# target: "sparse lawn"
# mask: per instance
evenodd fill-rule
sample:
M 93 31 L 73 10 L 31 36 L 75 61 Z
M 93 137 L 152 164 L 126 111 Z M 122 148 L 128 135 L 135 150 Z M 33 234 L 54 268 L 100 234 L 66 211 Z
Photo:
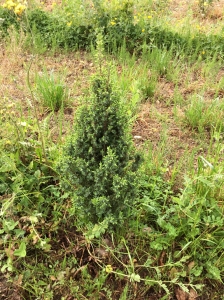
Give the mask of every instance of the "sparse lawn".
M 0 299 L 59 299 L 63 300 L 82 299 L 142 300 L 149 299 L 200 300 L 224 299 L 224 220 L 223 216 L 224 180 L 224 5 L 223 1 L 145 1 L 106 0 L 88 1 L 20 2 L 0 1 L 0 152 Z

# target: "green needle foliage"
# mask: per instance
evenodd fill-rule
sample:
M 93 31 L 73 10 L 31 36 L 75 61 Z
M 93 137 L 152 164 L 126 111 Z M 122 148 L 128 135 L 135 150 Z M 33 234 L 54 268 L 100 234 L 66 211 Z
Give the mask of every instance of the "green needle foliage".
M 129 121 L 120 102 L 119 96 L 112 89 L 111 84 L 100 76 L 98 76 L 93 80 L 93 85 L 91 101 L 80 108 L 77 115 L 74 131 L 67 144 L 64 151 L 64 156 L 60 164 L 60 168 L 63 174 L 70 183 L 76 187 L 75 198 L 74 204 L 79 216 L 86 222 L 106 222 L 106 224 L 113 224 L 122 223 L 129 210 L 130 205 L 134 202 L 137 191 L 137 177 L 136 172 L 141 157 L 133 151 L 131 136 L 129 133 Z

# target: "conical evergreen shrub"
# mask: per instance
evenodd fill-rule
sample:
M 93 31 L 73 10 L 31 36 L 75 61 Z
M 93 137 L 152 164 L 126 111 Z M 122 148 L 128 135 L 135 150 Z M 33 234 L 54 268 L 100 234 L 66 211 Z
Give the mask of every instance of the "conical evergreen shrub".
M 105 79 L 100 76 L 94 78 L 91 99 L 77 111 L 74 131 L 66 145 L 60 167 L 62 173 L 71 184 L 75 186 L 74 203 L 78 216 L 87 221 L 98 223 L 106 220 L 110 224 L 121 224 L 128 212 L 136 196 L 137 190 L 137 186 L 136 182 L 137 178 L 136 172 L 138 168 L 140 157 L 135 151 L 132 142 L 131 135 L 129 131 L 129 120 L 120 102 L 118 94 L 113 92 L 111 84 Z

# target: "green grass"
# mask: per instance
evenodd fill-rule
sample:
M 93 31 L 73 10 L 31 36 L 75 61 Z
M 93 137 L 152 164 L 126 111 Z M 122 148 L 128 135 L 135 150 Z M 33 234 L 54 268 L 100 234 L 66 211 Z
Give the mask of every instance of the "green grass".
M 191 102 L 188 108 L 186 108 L 185 115 L 185 123 L 194 129 L 198 130 L 200 134 L 201 133 L 208 131 L 214 132 L 215 131 L 223 133 L 224 128 L 223 117 L 223 105 L 219 98 L 213 99 L 211 103 L 206 103 L 204 98 L 199 96 L 200 95 L 193 95 Z
M 40 75 L 37 75 L 35 79 L 36 93 L 38 100 L 39 103 L 44 107 L 49 109 L 54 112 L 59 110 L 65 106 L 68 99 L 68 92 L 62 78 L 56 75 L 56 77 L 53 73 L 49 74 L 45 71 Z
M 1 17 L 6 19 L 3 28 L 3 45 L 5 53 L 2 65 L 1 85 L 4 90 L 0 95 L 0 202 L 0 252 L 1 284 L 8 294 L 8 299 L 14 299 L 18 295 L 25 299 L 124 299 L 146 299 L 154 294 L 157 299 L 183 298 L 185 292 L 201 299 L 222 299 L 224 267 L 223 202 L 224 191 L 223 132 L 223 45 L 221 33 L 196 34 L 190 27 L 184 31 L 170 28 L 166 23 L 171 14 L 163 1 L 150 1 L 147 5 L 143 0 L 133 7 L 112 0 L 109 7 L 102 2 L 95 2 L 95 8 L 87 3 L 82 7 L 81 1 L 63 3 L 62 7 L 56 7 L 51 14 L 31 6 L 19 21 L 10 11 L 0 8 Z M 83 141 L 85 152 L 77 147 L 83 135 L 75 124 L 76 107 L 90 104 L 92 74 L 103 72 L 106 82 L 112 82 L 128 121 L 126 125 L 132 129 L 137 150 L 141 153 L 142 160 L 135 185 L 137 193 L 134 198 L 122 204 L 121 186 L 127 184 L 127 178 L 123 177 L 116 185 L 117 195 L 113 196 L 109 185 L 107 191 L 111 201 L 120 198 L 115 208 L 113 218 L 118 220 L 123 216 L 117 211 L 125 208 L 125 218 L 119 220 L 124 226 L 109 227 L 101 215 L 109 214 L 107 208 L 97 207 L 100 219 L 83 216 L 83 210 L 98 203 L 92 197 L 83 209 L 78 201 L 77 177 L 74 182 L 70 179 L 77 171 L 74 161 L 78 164 L 82 157 L 89 157 L 84 169 L 79 165 L 83 183 L 91 182 L 93 172 L 87 172 L 93 149 L 87 146 L 87 139 Z M 106 169 L 106 175 L 97 181 L 98 189 L 93 192 L 98 196 L 109 175 L 120 167 L 110 150 L 106 160 L 98 166 L 98 173 Z M 68 158 L 66 174 L 58 170 L 58 161 L 62 160 L 71 131 L 76 140 L 76 155 Z M 97 128 L 102 112 L 94 110 L 90 128 Z M 91 193 L 86 185 L 82 192 L 86 201 Z M 133 162 L 129 162 L 122 172 L 127 175 Z M 87 118 L 79 119 L 79 126 L 85 126 Z M 87 138 L 92 141 L 94 133 L 90 132 Z M 30 54 L 35 56 L 30 67 Z M 39 71 L 54 69 L 53 73 Z M 85 53 L 76 49 L 84 49 L 91 52 Z M 25 70 L 17 63 L 20 59 Z M 185 17 L 190 19 L 194 16 L 190 14 Z M 4 292 L 0 292 L 0 296 L 4 299 Z M 14 23 L 15 29 L 8 27 Z M 21 87 L 18 93 L 18 82 Z

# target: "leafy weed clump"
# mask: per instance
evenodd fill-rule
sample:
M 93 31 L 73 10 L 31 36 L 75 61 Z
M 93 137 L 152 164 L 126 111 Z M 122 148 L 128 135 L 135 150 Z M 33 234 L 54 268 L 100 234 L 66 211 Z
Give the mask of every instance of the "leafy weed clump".
M 62 78 L 55 76 L 52 72 L 49 76 L 46 71 L 41 75 L 37 75 L 36 78 L 36 92 L 39 102 L 45 107 L 46 107 L 55 112 L 62 108 L 66 101 L 68 97 L 68 91 L 64 83 Z
M 185 124 L 196 130 L 200 133 L 202 133 L 207 130 L 207 131 L 212 132 L 213 130 L 217 130 L 218 131 L 223 132 L 224 129 L 223 118 L 224 109 L 222 101 L 218 98 L 214 99 L 211 103 L 206 103 L 203 97 L 198 97 L 193 96 L 190 105 L 186 108 L 184 120 Z
M 60 165 L 60 168 L 63 175 L 75 188 L 74 205 L 78 215 L 84 220 L 89 222 L 105 222 L 108 224 L 117 224 L 124 221 L 124 216 L 127 216 L 130 208 L 135 198 L 137 192 L 136 181 L 137 180 L 136 173 L 140 156 L 134 152 L 132 145 L 131 138 L 128 132 L 128 119 L 122 107 L 117 94 L 112 90 L 112 86 L 107 80 L 100 77 L 96 77 L 93 82 L 93 95 L 90 102 L 82 106 L 77 114 L 76 122 L 74 131 L 66 145 Z
M 15 13 L 8 9 L 4 8 L 1 5 L 0 7 L 0 25 L 1 29 L 0 30 L 0 35 L 1 37 L 5 37 L 7 36 L 9 27 L 13 27 L 12 26 L 17 30 L 20 28 L 20 23 Z

